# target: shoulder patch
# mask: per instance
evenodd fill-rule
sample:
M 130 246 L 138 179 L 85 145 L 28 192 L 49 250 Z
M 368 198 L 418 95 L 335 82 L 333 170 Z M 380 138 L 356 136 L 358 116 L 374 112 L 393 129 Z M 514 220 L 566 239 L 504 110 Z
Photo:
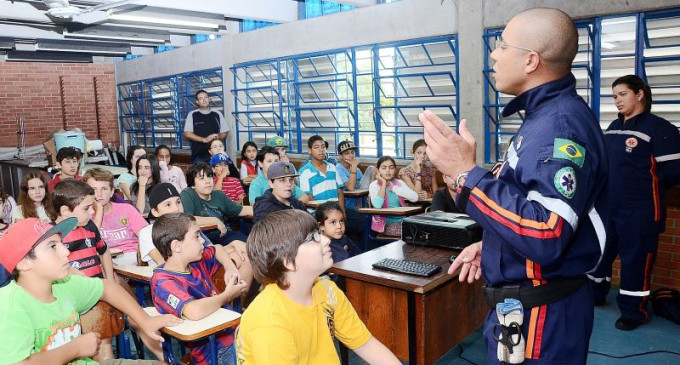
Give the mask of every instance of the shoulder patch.
M 174 309 L 177 309 L 177 307 L 179 303 L 179 298 L 178 298 L 172 294 L 169 294 L 169 295 L 166 302 Z
M 585 159 L 586 151 L 584 147 L 579 144 L 568 139 L 555 138 L 554 143 L 553 158 L 563 159 L 571 161 L 579 167 L 583 167 L 583 164 Z
M 564 196 L 569 199 L 570 199 L 574 196 L 577 185 L 576 178 L 576 173 L 572 167 L 564 167 L 557 171 L 554 177 L 554 185 L 559 192 Z

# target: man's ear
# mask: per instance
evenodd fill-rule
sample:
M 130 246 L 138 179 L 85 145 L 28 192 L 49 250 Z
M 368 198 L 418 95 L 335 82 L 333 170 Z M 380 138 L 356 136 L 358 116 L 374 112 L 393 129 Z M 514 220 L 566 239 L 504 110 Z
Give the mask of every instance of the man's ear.
M 274 185 L 271 179 L 266 180 L 268 181 L 268 184 L 271 189 L 273 189 Z
M 529 53 L 525 59 L 525 72 L 528 74 L 535 72 L 538 68 L 540 66 L 541 62 L 540 56 L 535 52 L 529 52 Z
M 61 162 L 59 161 L 57 161 L 56 164 L 57 167 L 61 169 L 62 167 Z
M 160 215 L 157 209 L 152 207 L 151 212 L 153 216 L 158 218 Z

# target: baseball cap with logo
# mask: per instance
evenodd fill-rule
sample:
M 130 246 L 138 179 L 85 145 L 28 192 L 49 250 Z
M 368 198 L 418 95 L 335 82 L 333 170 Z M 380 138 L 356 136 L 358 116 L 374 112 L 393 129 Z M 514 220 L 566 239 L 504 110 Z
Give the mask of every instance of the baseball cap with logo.
M 214 155 L 213 155 L 210 160 L 210 166 L 213 167 L 220 163 L 230 163 L 231 161 L 229 157 L 226 153 L 222 152 L 219 153 Z
M 149 196 L 149 204 L 152 209 L 157 207 L 161 203 L 167 199 L 174 197 L 179 197 L 180 195 L 176 188 L 173 184 L 169 183 L 162 183 L 157 185 L 150 191 Z
M 356 147 L 353 141 L 352 141 L 347 140 L 340 142 L 337 147 L 337 153 L 340 154 L 352 149 L 356 150 L 359 147 Z
M 271 165 L 268 170 L 267 175 L 270 180 L 286 177 L 295 177 L 299 176 L 296 171 L 294 165 L 288 162 L 279 161 L 281 162 L 276 162 Z
M 279 136 L 275 136 L 270 138 L 267 142 L 267 146 L 276 147 L 288 147 L 288 145 L 286 141 L 283 137 Z
M 12 274 L 18 264 L 33 248 L 46 239 L 53 235 L 58 234 L 63 238 L 76 227 L 78 222 L 78 218 L 72 217 L 66 219 L 55 225 L 48 222 L 43 222 L 36 218 L 28 218 L 21 220 L 9 227 L 3 236 L 0 240 L 0 272 L 0 277 L 7 278 Z M 5 285 L 4 279 L 0 286 Z

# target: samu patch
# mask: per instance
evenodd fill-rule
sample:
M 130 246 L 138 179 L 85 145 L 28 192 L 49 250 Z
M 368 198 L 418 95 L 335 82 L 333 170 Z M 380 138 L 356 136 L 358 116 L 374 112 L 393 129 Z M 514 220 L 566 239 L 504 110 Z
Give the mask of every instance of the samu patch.
M 564 167 L 558 170 L 554 177 L 554 184 L 557 190 L 564 196 L 569 199 L 570 199 L 574 196 L 577 185 L 576 178 L 576 174 L 573 168 L 569 167 Z
M 569 160 L 576 164 L 578 167 L 582 167 L 585 159 L 586 151 L 584 147 L 577 143 L 567 139 L 555 138 L 554 143 L 553 158 Z

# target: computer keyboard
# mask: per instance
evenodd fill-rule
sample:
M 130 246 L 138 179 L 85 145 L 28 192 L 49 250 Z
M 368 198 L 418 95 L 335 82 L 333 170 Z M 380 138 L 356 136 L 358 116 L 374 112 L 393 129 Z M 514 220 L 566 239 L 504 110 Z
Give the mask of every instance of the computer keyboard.
M 431 276 L 440 271 L 443 268 L 439 265 L 415 261 L 385 258 L 373 264 L 373 268 L 387 270 L 407 274 L 427 277 Z

